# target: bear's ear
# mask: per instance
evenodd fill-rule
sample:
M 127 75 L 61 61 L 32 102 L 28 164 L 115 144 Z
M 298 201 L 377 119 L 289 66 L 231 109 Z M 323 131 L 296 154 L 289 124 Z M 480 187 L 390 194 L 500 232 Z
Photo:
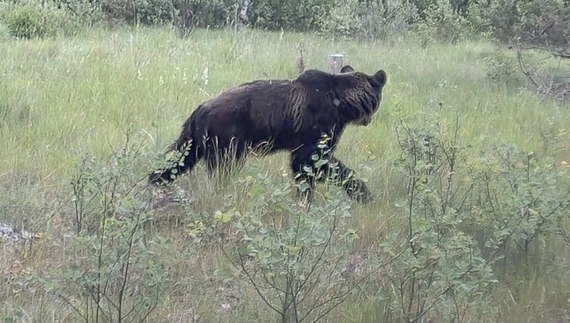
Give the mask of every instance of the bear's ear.
M 341 68 L 340 73 L 347 73 L 354 72 L 354 70 L 350 65 L 346 65 Z
M 378 70 L 371 79 L 373 83 L 374 83 L 380 87 L 382 87 L 386 84 L 387 80 L 387 75 L 385 71 L 383 70 Z

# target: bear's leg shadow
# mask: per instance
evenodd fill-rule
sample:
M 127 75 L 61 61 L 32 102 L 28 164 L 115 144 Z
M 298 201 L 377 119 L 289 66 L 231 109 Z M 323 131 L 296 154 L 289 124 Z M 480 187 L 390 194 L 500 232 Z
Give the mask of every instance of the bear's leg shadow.
M 365 183 L 361 180 L 356 178 L 353 171 L 338 159 L 332 156 L 332 152 L 330 151 L 323 153 L 321 149 L 316 145 L 313 146 L 306 146 L 299 149 L 291 154 L 291 167 L 297 183 L 305 182 L 308 186 L 302 195 L 310 202 L 313 197 L 316 182 L 323 182 L 326 180 L 332 180 L 335 185 L 342 186 L 349 197 L 360 202 L 367 202 L 371 200 L 371 193 Z

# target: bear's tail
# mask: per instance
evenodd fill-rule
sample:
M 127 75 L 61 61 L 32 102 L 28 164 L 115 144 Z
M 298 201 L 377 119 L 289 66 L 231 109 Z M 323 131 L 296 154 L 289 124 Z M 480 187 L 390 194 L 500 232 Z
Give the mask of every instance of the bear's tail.
M 178 139 L 171 147 L 168 151 L 173 151 L 177 154 L 168 162 L 168 165 L 161 170 L 155 171 L 149 175 L 148 180 L 150 184 L 157 185 L 162 185 L 171 183 L 179 176 L 192 170 L 196 164 L 203 156 L 203 150 L 200 141 L 193 141 L 194 118 L 190 118 L 183 127 L 183 131 Z

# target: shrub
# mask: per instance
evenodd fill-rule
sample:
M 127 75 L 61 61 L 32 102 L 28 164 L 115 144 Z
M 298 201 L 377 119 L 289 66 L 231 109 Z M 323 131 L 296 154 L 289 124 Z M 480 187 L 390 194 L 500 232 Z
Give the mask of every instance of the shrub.
M 461 15 L 454 11 L 448 0 L 435 0 L 424 11 L 425 18 L 416 24 L 417 30 L 421 37 L 424 44 L 433 41 L 437 42 L 454 43 L 460 39 L 466 32 L 468 25 L 468 21 Z
M 379 1 L 369 2 L 368 6 L 364 9 L 364 14 L 360 19 L 362 22 L 362 35 L 369 39 L 381 39 L 385 40 L 394 38 L 406 34 L 410 28 L 410 24 L 417 18 L 417 10 L 413 2 L 404 0 L 388 0 L 384 1 Z
M 124 22 L 132 24 L 139 23 L 146 25 L 158 25 L 172 22 L 176 14 L 173 1 L 171 0 L 166 1 L 158 0 L 103 0 L 101 4 L 102 9 L 107 18 L 119 23 Z
M 23 1 L 14 3 L 2 5 L 2 14 L 0 14 L 0 19 L 6 26 L 11 36 L 23 39 L 50 37 L 58 35 L 68 35 L 76 33 L 79 29 L 79 24 L 66 10 L 58 8 L 54 3 L 41 3 L 33 1 Z
M 539 241 L 546 236 L 554 236 L 563 231 L 570 202 L 567 186 L 568 173 L 549 158 L 540 158 L 537 154 L 521 151 L 512 146 L 491 147 L 482 151 L 479 156 L 468 155 L 469 145 L 461 144 L 459 137 L 460 129 L 458 121 L 453 124 L 441 117 L 441 110 L 423 117 L 421 126 L 410 125 L 401 118 L 398 128 L 398 140 L 403 154 L 394 164 L 402 173 L 407 183 L 405 199 L 399 203 L 406 228 L 402 234 L 395 234 L 386 246 L 393 253 L 403 251 L 402 256 L 395 261 L 390 274 L 393 308 L 405 322 L 431 321 L 452 322 L 482 321 L 480 316 L 492 308 L 487 299 L 498 280 L 493 270 L 498 260 L 509 255 L 512 244 L 527 252 L 531 243 Z
M 376 40 L 377 39 L 387 39 L 399 36 L 406 33 L 411 22 L 415 19 L 416 11 L 415 7 L 410 1 L 399 1 L 395 0 L 362 2 L 357 0 L 350 0 L 348 1 L 335 1 L 328 14 L 317 17 L 319 30 L 321 34 L 329 34 L 335 37 L 353 37 Z
M 398 128 L 398 138 L 403 156 L 395 161 L 395 165 L 402 173 L 406 182 L 406 198 L 398 204 L 402 209 L 401 217 L 405 224 L 404 234 L 394 234 L 386 244 L 389 251 L 393 253 L 403 250 L 402 256 L 396 260 L 390 273 L 392 309 L 404 322 L 438 321 L 445 322 L 466 322 L 473 309 L 475 315 L 482 315 L 489 305 L 485 297 L 496 280 L 489 264 L 495 259 L 484 259 L 476 239 L 464 229 L 463 223 L 470 216 L 466 201 L 473 195 L 473 185 L 464 181 L 463 173 L 467 168 L 464 154 L 466 147 L 459 142 L 457 124 L 450 129 L 446 120 L 441 120 L 440 111 L 426 115 L 425 125 L 415 127 L 408 124 L 400 117 Z
M 508 83 L 518 71 L 518 68 L 516 60 L 513 56 L 509 55 L 507 51 L 500 49 L 498 49 L 490 55 L 485 58 L 486 66 L 486 75 L 489 80 L 495 83 L 502 84 Z
M 562 44 L 567 45 L 570 22 L 570 9 L 563 1 L 557 0 L 500 0 L 487 3 L 481 2 L 475 6 L 475 10 L 481 14 L 482 23 L 485 30 L 490 32 L 492 36 L 503 42 L 508 42 L 517 37 L 537 43 Z
M 235 241 L 231 243 L 220 242 L 224 253 L 248 283 L 254 288 L 263 302 L 277 314 L 280 322 L 294 323 L 319 321 L 348 298 L 353 290 L 358 287 L 373 274 L 385 267 L 391 257 L 382 255 L 378 252 L 356 251 L 355 241 L 358 237 L 356 230 L 349 227 L 347 223 L 351 216 L 351 204 L 344 192 L 335 187 L 335 192 L 325 193 L 323 201 L 306 204 L 301 199 L 304 184 L 277 183 L 269 176 L 257 172 L 256 175 L 238 179 L 241 188 L 245 190 L 245 197 L 229 196 L 226 200 L 227 206 L 215 213 L 214 218 L 218 224 L 227 226 L 235 237 Z M 353 255 L 357 257 L 363 254 L 366 261 L 361 272 L 355 272 L 349 263 Z M 329 160 L 321 159 L 317 163 L 329 163 Z M 297 199 L 292 195 L 295 187 L 297 191 Z M 192 233 L 205 230 L 196 230 L 196 226 Z
M 66 10 L 70 16 L 72 16 L 76 21 L 80 21 L 84 24 L 90 25 L 99 23 L 99 22 L 103 21 L 104 16 L 101 10 L 101 4 L 99 1 L 85 0 L 53 0 L 57 7 Z
M 32 286 L 38 288 L 36 292 L 55 297 L 66 304 L 75 314 L 71 321 L 92 323 L 111 322 L 146 322 L 148 317 L 161 302 L 165 284 L 169 279 L 169 251 L 171 246 L 168 240 L 158 235 L 149 238 L 147 228 L 153 217 L 148 196 L 136 188 L 138 180 L 136 163 L 141 153 L 140 143 L 132 144 L 128 133 L 126 143 L 120 151 L 115 152 L 109 161 L 99 162 L 90 156 L 82 156 L 78 169 L 71 182 L 71 196 L 72 212 L 64 212 L 69 225 L 63 226 L 61 234 L 44 236 L 48 244 L 60 246 L 66 251 L 60 255 L 61 266 L 38 270 L 31 273 L 24 287 L 29 290 Z
M 305 31 L 311 30 L 316 28 L 320 17 L 326 16 L 334 2 L 330 0 L 294 0 L 290 1 L 271 0 L 253 1 L 250 10 L 250 20 L 255 27 L 273 30 L 278 30 L 282 28 L 286 30 Z
M 321 34 L 329 34 L 334 37 L 341 37 L 354 36 L 359 34 L 363 26 L 362 22 L 359 18 L 359 14 L 361 10 L 361 6 L 358 0 L 349 0 L 345 1 L 336 1 L 334 6 L 330 10 L 328 15 L 321 18 L 319 22 Z

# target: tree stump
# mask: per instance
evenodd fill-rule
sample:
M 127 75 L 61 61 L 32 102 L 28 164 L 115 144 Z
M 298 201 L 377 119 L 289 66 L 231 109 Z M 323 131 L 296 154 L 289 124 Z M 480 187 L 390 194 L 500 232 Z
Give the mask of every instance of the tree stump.
M 344 55 L 340 54 L 332 54 L 328 56 L 328 65 L 329 73 L 335 74 L 339 74 L 341 69 L 344 65 Z

